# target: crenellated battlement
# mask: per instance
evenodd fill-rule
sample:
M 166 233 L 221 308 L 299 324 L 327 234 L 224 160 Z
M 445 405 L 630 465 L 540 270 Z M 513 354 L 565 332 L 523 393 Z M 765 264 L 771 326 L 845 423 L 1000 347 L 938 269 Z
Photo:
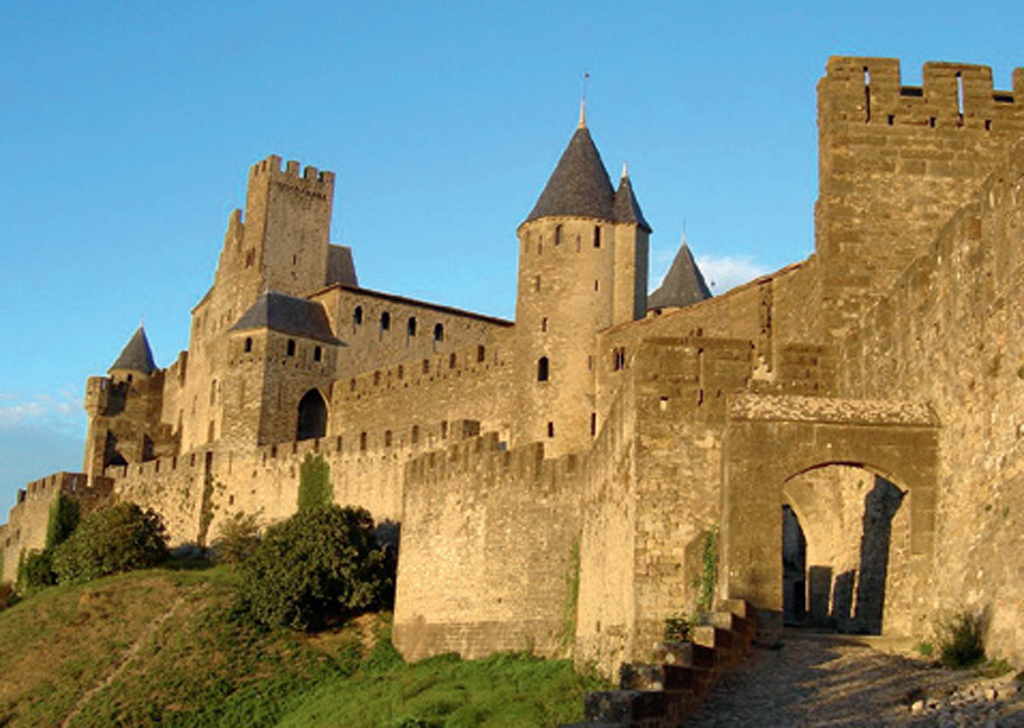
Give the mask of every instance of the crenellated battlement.
M 318 170 L 315 166 L 308 165 L 303 169 L 301 163 L 296 160 L 288 160 L 282 170 L 282 157 L 275 155 L 271 155 L 250 167 L 250 184 L 254 181 L 262 178 L 266 178 L 276 183 L 283 184 L 308 191 L 330 196 L 333 192 L 335 177 L 334 172 Z
M 994 89 L 991 67 L 959 63 L 930 62 L 923 65 L 922 86 L 902 85 L 899 59 L 868 57 L 833 57 L 828 60 L 826 74 L 819 83 L 819 124 L 850 122 L 884 126 L 916 126 L 928 128 L 968 128 L 999 133 L 1007 132 L 1018 133 L 1024 128 L 1024 69 L 1016 68 L 1013 74 L 1013 90 L 1007 91 Z
M 453 479 L 462 479 L 469 474 L 477 474 L 482 477 L 470 479 L 481 489 L 499 483 L 551 494 L 563 491 L 580 483 L 586 455 L 574 453 L 546 459 L 544 443 L 534 442 L 510 450 L 505 448 L 497 433 L 486 433 L 481 436 L 454 443 L 445 448 L 432 451 L 412 459 L 406 466 L 406 486 L 412 490 Z

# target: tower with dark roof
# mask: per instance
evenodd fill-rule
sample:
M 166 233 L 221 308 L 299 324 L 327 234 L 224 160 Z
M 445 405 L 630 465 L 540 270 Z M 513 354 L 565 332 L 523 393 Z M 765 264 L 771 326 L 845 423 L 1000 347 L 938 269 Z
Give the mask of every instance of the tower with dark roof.
M 581 112 L 579 124 L 531 212 L 518 229 L 519 260 L 516 326 L 518 334 L 516 373 L 519 408 L 517 441 L 545 441 L 548 453 L 557 454 L 587 447 L 598 426 L 595 404 L 596 334 L 601 329 L 645 316 L 649 226 L 646 222 L 625 169 L 617 190 L 613 185 Z

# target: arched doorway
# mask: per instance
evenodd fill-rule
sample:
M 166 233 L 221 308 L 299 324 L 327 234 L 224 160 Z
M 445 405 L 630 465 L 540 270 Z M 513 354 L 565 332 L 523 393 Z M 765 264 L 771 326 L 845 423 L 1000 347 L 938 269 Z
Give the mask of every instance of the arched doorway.
M 299 402 L 296 441 L 320 438 L 326 436 L 328 415 L 325 400 L 317 389 L 310 389 Z
M 890 631 L 905 632 L 907 628 L 899 613 L 887 615 L 886 602 L 906 602 L 908 538 L 909 530 L 905 509 L 900 509 L 905 493 L 887 480 L 865 468 L 846 464 L 826 464 L 793 476 L 784 483 L 782 490 L 782 511 L 783 613 L 786 623 L 832 628 L 842 632 L 877 634 Z
M 862 475 L 865 486 L 857 515 L 863 530 L 864 506 L 877 485 L 880 489 L 870 498 L 891 510 L 898 499 L 889 528 L 902 539 L 905 568 L 898 590 L 890 590 L 887 573 L 883 602 L 887 632 L 891 615 L 902 625 L 892 632 L 919 633 L 925 622 L 926 599 L 931 583 L 938 456 L 938 422 L 928 406 L 902 402 L 865 401 L 749 394 L 733 397 L 722 449 L 722 531 L 719 570 L 721 575 L 719 596 L 747 600 L 757 608 L 759 626 L 768 640 L 782 625 L 784 604 L 781 547 L 783 536 L 782 505 L 791 506 L 805 532 L 808 546 L 806 579 L 809 596 L 816 580 L 813 530 L 829 522 L 809 513 L 813 507 L 825 515 L 827 500 L 800 499 L 797 477 L 832 466 L 854 466 Z M 889 483 L 898 483 L 903 494 L 897 499 L 888 485 L 878 486 L 877 475 Z M 860 608 L 865 619 L 880 602 L 876 596 Z M 836 577 L 829 576 L 829 614 L 835 599 Z M 847 599 L 856 618 L 858 606 L 855 588 Z M 852 512 L 852 507 L 831 510 L 835 512 Z M 814 610 L 814 601 L 808 598 L 808 610 Z

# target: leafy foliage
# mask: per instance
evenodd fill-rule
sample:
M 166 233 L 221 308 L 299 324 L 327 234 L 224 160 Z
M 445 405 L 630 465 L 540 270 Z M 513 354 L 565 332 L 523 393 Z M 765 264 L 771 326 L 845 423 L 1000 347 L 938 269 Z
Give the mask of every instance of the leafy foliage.
M 53 569 L 53 549 L 44 549 L 43 551 L 33 550 L 23 554 L 19 563 L 17 582 L 17 590 L 19 594 L 26 595 L 47 587 L 55 585 L 57 581 L 57 576 Z
M 216 561 L 236 566 L 251 556 L 256 550 L 260 542 L 260 526 L 257 514 L 248 514 L 237 511 L 219 525 L 219 537 L 213 544 L 214 553 Z
M 240 565 L 239 598 L 241 609 L 257 622 L 268 627 L 285 626 L 302 630 L 319 630 L 331 619 L 380 605 L 393 586 L 394 574 L 388 565 L 393 562 L 378 545 L 371 516 L 365 509 L 331 505 L 301 511 L 285 521 L 270 527 L 253 555 Z
M 81 519 L 81 513 L 79 503 L 63 494 L 59 494 L 50 509 L 47 527 L 46 543 L 46 550 L 52 550 L 69 538 L 76 529 Z
M 693 587 L 697 590 L 695 608 L 694 621 L 698 622 L 712 609 L 717 581 L 717 561 L 718 531 L 717 526 L 713 526 L 701 534 L 701 572 L 695 576 Z
M 953 616 L 941 625 L 938 638 L 939 658 L 942 664 L 951 668 L 961 668 L 973 666 L 985 659 L 981 620 L 977 616 L 966 613 L 960 613 Z
M 144 510 L 134 503 L 119 503 L 87 516 L 69 539 L 54 550 L 53 567 L 60 583 L 78 583 L 115 573 L 154 566 L 167 558 L 167 535 L 160 515 L 149 509 Z
M 315 508 L 330 505 L 333 498 L 333 489 L 330 479 L 330 466 L 321 454 L 307 453 L 300 467 L 300 481 L 298 493 L 298 511 L 305 511 Z

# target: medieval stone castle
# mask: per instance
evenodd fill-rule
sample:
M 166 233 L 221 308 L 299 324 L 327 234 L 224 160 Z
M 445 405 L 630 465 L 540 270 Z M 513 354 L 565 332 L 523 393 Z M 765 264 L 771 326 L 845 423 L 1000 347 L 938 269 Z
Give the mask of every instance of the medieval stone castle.
M 85 403 L 89 425 L 83 474 L 60 473 L 29 484 L 0 530 L 5 579 L 12 579 L 22 551 L 42 547 L 49 504 L 61 491 L 91 503 L 115 497 L 158 509 L 177 543 L 209 543 L 225 517 L 244 511 L 271 522 L 295 512 L 301 462 L 319 456 L 329 464 L 335 502 L 365 506 L 379 520 L 400 523 L 401 541 L 394 637 L 410 659 L 453 650 L 468 656 L 528 647 L 542 654 L 572 653 L 609 671 L 625 659 L 644 659 L 672 616 L 693 611 L 708 543 L 715 544 L 718 598 L 747 598 L 767 630 L 785 619 L 823 621 L 845 629 L 921 635 L 947 609 L 980 612 L 991 650 L 1019 663 L 1024 653 L 1024 190 L 1024 70 L 1015 71 L 1012 91 L 994 90 L 989 67 L 927 63 L 921 87 L 902 85 L 898 60 L 832 57 L 818 86 L 820 166 L 814 255 L 713 298 L 684 245 L 661 290 L 647 295 L 649 225 L 626 174 L 613 186 L 583 118 L 541 195 L 518 229 L 518 295 L 514 322 L 359 287 L 350 249 L 329 244 L 334 175 L 272 156 L 251 167 L 245 211 L 231 214 L 213 286 L 192 311 L 190 346 L 168 368 L 157 367 L 141 328 L 104 376 L 88 380 Z

